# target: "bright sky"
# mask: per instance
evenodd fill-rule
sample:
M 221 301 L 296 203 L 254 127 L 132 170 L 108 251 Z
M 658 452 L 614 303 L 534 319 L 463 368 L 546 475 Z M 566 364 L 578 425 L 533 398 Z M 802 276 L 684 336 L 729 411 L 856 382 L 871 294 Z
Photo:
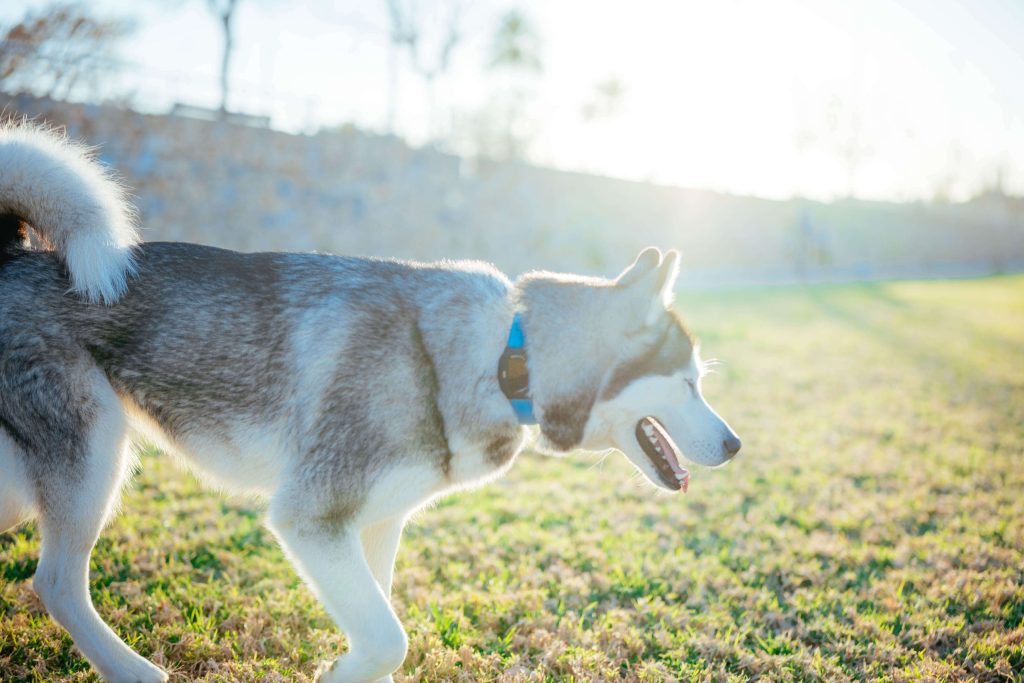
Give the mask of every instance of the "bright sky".
M 800 195 L 826 199 L 852 192 L 859 197 L 893 199 L 930 198 L 939 192 L 962 200 L 992 182 L 1001 166 L 1006 190 L 1024 194 L 1024 4 L 1018 0 L 741 0 L 632 0 L 628 3 L 591 0 L 463 0 L 465 40 L 453 52 L 452 67 L 436 87 L 435 123 L 442 128 L 481 110 L 510 80 L 487 69 L 491 39 L 499 14 L 512 7 L 521 8 L 539 30 L 544 71 L 535 79 L 519 79 L 534 95 L 526 114 L 536 135 L 530 158 L 546 165 L 667 184 L 778 198 Z M 385 0 L 309 1 L 241 0 L 233 76 L 238 86 L 235 108 L 273 115 L 275 125 L 296 131 L 346 123 L 383 132 L 388 109 L 388 45 Z M 122 59 L 141 66 L 132 82 L 144 107 L 167 108 L 174 100 L 215 105 L 221 36 L 204 0 L 149 2 L 94 0 L 97 12 L 140 17 L 139 30 L 118 50 Z M 427 140 L 430 116 L 423 82 L 407 67 L 399 77 L 397 131 L 416 143 Z M 602 120 L 586 121 L 581 112 L 599 82 L 616 77 L 626 90 L 618 111 Z M 0 22 L 47 3 L 9 0 L 0 9 Z M 450 0 L 419 0 L 423 8 L 450 6 Z

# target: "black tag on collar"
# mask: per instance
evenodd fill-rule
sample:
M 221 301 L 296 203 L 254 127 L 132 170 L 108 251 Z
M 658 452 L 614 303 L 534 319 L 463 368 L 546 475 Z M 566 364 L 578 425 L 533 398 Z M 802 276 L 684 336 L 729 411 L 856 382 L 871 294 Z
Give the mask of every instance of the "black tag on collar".
M 527 365 L 527 356 L 524 348 L 518 348 L 506 347 L 499 361 L 498 372 L 499 385 L 505 396 L 510 399 L 529 399 L 529 375 Z

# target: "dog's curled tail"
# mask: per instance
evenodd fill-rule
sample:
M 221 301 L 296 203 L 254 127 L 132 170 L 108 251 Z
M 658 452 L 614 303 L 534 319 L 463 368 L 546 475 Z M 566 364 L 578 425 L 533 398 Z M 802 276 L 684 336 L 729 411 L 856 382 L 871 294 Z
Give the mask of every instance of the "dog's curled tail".
M 47 128 L 24 122 L 0 125 L 0 250 L 5 250 L 19 242 L 27 244 L 26 224 L 31 227 L 44 245 L 56 251 L 65 262 L 71 281 L 71 290 L 92 302 L 113 303 L 126 291 L 128 278 L 134 271 L 133 248 L 139 241 L 134 221 L 134 212 L 123 187 L 107 168 L 96 160 L 90 150 Z

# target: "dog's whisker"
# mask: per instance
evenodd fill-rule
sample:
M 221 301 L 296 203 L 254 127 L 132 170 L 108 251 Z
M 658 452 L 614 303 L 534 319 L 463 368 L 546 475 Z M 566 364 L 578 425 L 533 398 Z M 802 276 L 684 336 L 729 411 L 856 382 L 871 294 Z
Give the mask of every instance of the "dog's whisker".
M 699 375 L 702 377 L 717 372 L 716 367 L 724 363 L 719 358 L 711 358 L 709 359 L 701 359 L 699 370 Z
M 600 466 L 605 462 L 609 455 L 616 451 L 613 449 L 604 449 L 606 450 L 596 453 L 597 459 L 588 467 L 588 471 L 594 469 Z

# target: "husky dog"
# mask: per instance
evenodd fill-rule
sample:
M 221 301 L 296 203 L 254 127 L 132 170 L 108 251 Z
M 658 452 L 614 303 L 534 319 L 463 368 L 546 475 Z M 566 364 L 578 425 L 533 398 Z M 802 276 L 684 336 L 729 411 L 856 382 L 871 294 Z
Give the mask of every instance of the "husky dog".
M 35 518 L 43 540 L 33 590 L 104 679 L 126 683 L 166 681 L 166 673 L 131 650 L 98 616 L 88 594 L 89 555 L 130 469 L 129 433 L 140 433 L 223 488 L 260 495 L 267 503 L 267 524 L 348 640 L 348 652 L 318 672 L 322 682 L 389 680 L 406 656 L 407 637 L 390 604 L 393 564 L 403 526 L 410 514 L 447 492 L 495 478 L 509 469 L 529 432 L 522 424 L 537 421 L 540 447 L 552 451 L 619 449 L 654 485 L 674 492 L 689 481 L 679 453 L 700 464 L 718 466 L 737 454 L 741 441 L 700 395 L 702 367 L 696 342 L 670 307 L 679 254 L 646 248 L 616 280 L 536 272 L 512 281 L 488 264 L 473 262 L 420 263 L 293 253 L 245 254 L 187 243 L 140 243 L 122 188 L 85 150 L 50 132 L 25 125 L 0 129 L 0 531 Z

